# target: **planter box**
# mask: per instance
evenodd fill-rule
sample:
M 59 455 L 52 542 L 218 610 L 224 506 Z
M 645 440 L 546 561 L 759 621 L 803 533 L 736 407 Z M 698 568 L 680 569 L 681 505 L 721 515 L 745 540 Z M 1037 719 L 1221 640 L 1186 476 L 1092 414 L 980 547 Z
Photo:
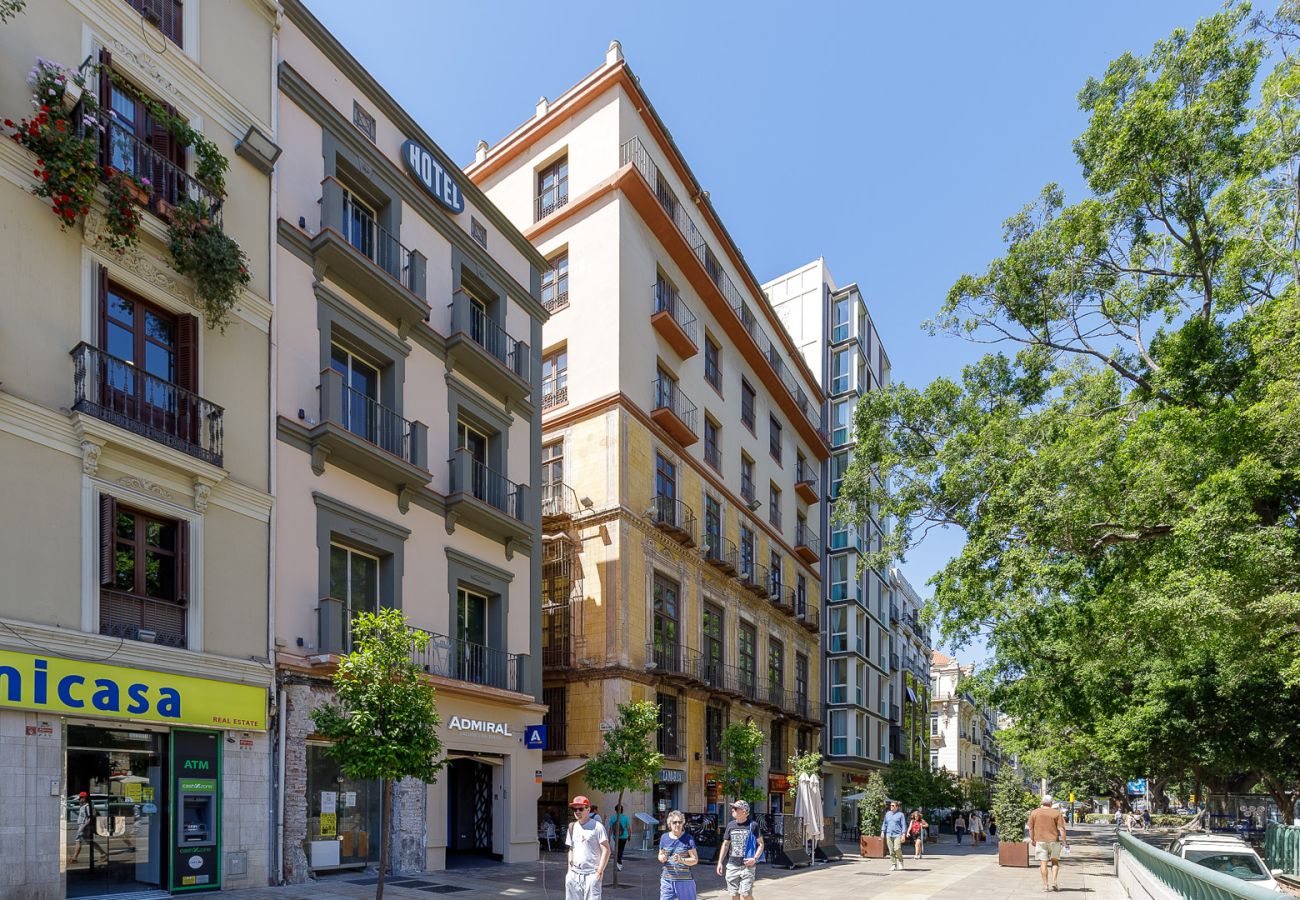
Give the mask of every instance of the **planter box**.
M 998 857 L 1000 866 L 1019 867 L 1023 868 L 1029 866 L 1029 846 L 1027 842 L 1015 842 L 999 841 L 998 846 Z
M 865 858 L 884 858 L 886 855 L 886 844 L 884 838 L 877 836 L 861 836 L 859 839 L 860 854 Z

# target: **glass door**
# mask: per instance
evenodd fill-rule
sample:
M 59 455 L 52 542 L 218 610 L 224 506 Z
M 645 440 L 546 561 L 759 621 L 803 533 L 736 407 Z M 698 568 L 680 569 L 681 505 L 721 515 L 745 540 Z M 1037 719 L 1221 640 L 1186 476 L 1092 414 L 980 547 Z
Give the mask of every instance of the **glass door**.
M 486 624 L 488 597 L 460 588 L 457 601 L 456 638 L 455 656 L 457 667 L 457 677 L 463 680 L 481 684 L 488 684 L 488 658 Z
M 347 630 L 346 648 L 351 651 L 350 622 L 361 612 L 376 612 L 378 608 L 378 578 L 380 562 L 377 557 L 344 546 L 330 544 L 330 597 L 342 602 Z
M 331 345 L 331 368 L 342 376 L 342 424 L 351 432 L 376 445 L 385 446 L 381 440 L 379 415 L 380 383 L 379 370 L 337 345 Z
M 469 466 L 470 470 L 468 479 L 471 491 L 475 497 L 496 506 L 501 506 L 489 494 L 489 475 L 487 465 L 488 437 L 462 422 L 458 424 L 458 448 L 468 451 L 470 457 Z

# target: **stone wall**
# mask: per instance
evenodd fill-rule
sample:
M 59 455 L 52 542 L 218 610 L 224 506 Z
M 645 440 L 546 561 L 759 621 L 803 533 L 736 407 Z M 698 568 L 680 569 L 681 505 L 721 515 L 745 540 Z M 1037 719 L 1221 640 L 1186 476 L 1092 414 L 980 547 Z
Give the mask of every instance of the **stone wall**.
M 63 846 L 63 764 L 61 724 L 58 718 L 17 711 L 0 710 L 0 794 L 13 814 L 0 821 L 0 891 L 5 900 L 62 900 L 64 893 L 62 870 Z

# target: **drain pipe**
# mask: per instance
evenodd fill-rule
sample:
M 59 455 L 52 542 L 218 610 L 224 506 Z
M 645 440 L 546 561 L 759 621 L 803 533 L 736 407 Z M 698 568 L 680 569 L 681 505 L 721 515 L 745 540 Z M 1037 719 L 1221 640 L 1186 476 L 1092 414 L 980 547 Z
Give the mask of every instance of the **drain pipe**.
M 285 785 L 285 740 L 287 709 L 285 692 L 277 677 L 277 742 L 276 761 L 277 759 L 276 838 L 275 854 L 276 866 L 275 883 L 280 886 L 286 883 L 284 871 Z

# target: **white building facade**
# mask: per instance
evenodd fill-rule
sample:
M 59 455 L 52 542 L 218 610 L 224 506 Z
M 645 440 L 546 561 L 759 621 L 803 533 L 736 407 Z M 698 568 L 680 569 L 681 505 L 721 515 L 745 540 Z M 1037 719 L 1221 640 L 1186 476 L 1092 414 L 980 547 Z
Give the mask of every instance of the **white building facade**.
M 942 768 L 956 775 L 965 784 L 991 785 L 1000 765 L 1000 756 L 994 740 L 999 715 L 997 710 L 978 704 L 969 689 L 968 679 L 973 676 L 974 665 L 961 663 L 936 649 L 931 656 L 930 762 L 933 767 Z

